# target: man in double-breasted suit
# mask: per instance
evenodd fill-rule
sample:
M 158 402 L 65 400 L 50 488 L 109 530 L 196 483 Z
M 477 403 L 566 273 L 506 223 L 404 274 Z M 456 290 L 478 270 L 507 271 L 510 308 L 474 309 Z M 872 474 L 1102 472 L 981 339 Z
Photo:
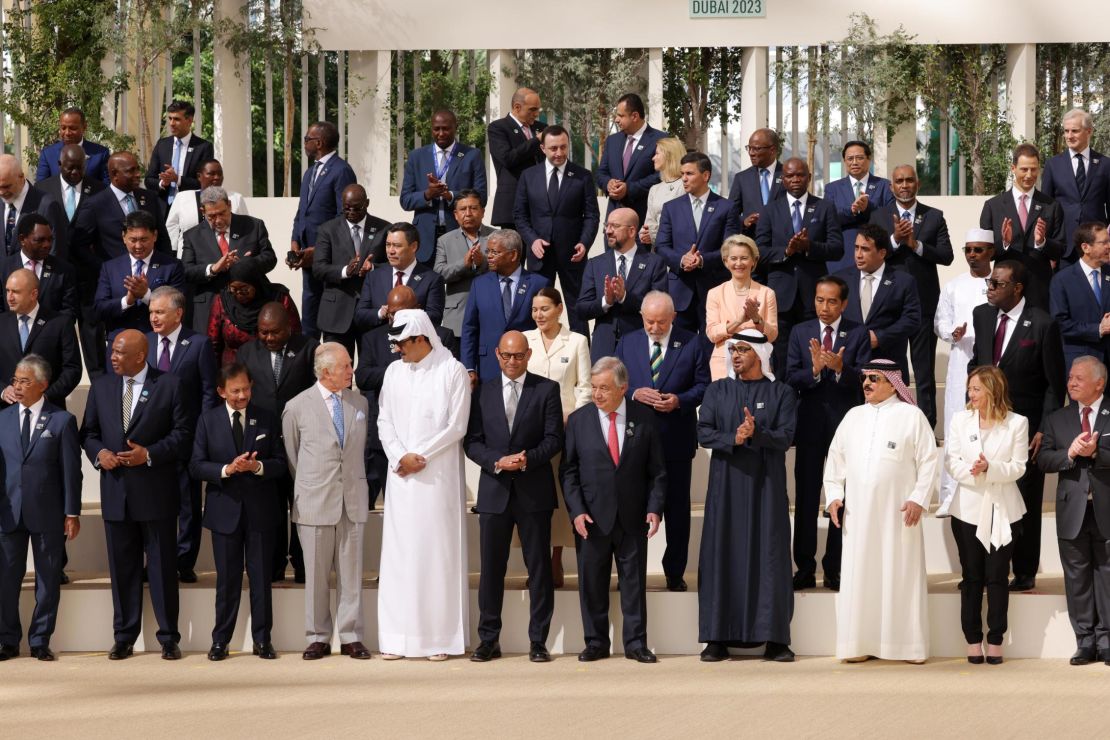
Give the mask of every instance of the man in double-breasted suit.
M 79 535 L 82 473 L 76 420 L 71 414 L 49 402 L 44 395 L 50 380 L 50 367 L 40 356 L 28 355 L 13 369 L 14 404 L 0 412 L 0 454 L 3 460 L 4 486 L 0 493 L 0 661 L 18 656 L 22 633 L 18 605 L 29 545 L 35 569 L 35 607 L 27 635 L 32 657 L 46 661 L 56 659 L 48 644 L 54 630 L 60 596 L 65 541 Z
M 39 303 L 52 313 L 64 314 L 72 324 L 77 319 L 80 309 L 78 300 L 77 273 L 71 264 L 62 258 L 50 254 L 52 239 L 52 230 L 46 218 L 38 214 L 29 214 L 21 218 L 17 228 L 20 250 L 0 261 L 0 281 L 6 284 L 8 277 L 17 270 L 24 269 L 33 272 L 38 280 Z M 6 302 L 0 302 L 0 312 L 7 309 Z
M 107 169 L 107 161 L 109 157 L 109 149 L 101 144 L 86 139 L 87 121 L 85 114 L 80 108 L 71 107 L 62 111 L 59 118 L 59 137 L 57 141 L 44 147 L 40 154 L 36 170 L 35 181 L 38 183 L 59 173 L 59 154 L 64 147 L 71 145 L 80 147 L 87 157 L 87 172 L 90 178 L 106 184 L 109 180 Z
M 575 309 L 581 289 L 587 254 L 596 236 L 600 220 L 596 192 L 590 171 L 568 160 L 569 134 L 562 126 L 553 125 L 547 127 L 541 135 L 541 147 L 545 156 L 545 162 L 525 170 L 519 179 L 514 210 L 514 220 L 527 252 L 526 264 L 530 272 L 544 275 L 553 285 L 557 273 L 561 284 L 570 329 L 584 335 L 589 335 L 588 324 Z
M 614 121 L 619 131 L 606 139 L 595 178 L 598 188 L 607 194 L 609 198 L 607 213 L 619 207 L 628 207 L 636 211 L 640 224 L 645 221 L 648 193 L 652 186 L 660 182 L 660 175 L 655 169 L 653 161 L 657 142 L 670 134 L 656 129 L 646 123 L 646 109 L 640 96 L 634 93 L 628 93 L 620 96 L 615 110 Z
M 1104 224 L 1089 221 L 1075 231 L 1079 249 L 1079 260 L 1061 269 L 1053 278 L 1050 288 L 1050 311 L 1060 329 L 1065 359 L 1065 368 L 1069 368 L 1077 357 L 1085 355 L 1094 356 L 1105 364 L 1110 354 L 1110 319 L 1105 319 L 1110 311 L 1110 238 Z
M 429 267 L 417 261 L 416 256 L 419 246 L 419 236 L 414 226 L 403 221 L 387 227 L 384 239 L 387 264 L 381 265 L 365 277 L 355 308 L 354 323 L 362 331 L 369 330 L 384 323 L 386 298 L 390 290 L 398 285 L 405 285 L 413 289 L 429 317 L 436 325 L 442 319 L 445 296 L 444 282 L 441 276 Z
M 558 383 L 526 371 L 531 351 L 523 334 L 515 330 L 504 333 L 496 351 L 502 374 L 483 383 L 471 402 L 469 423 L 464 445 L 466 455 L 481 467 L 476 506 L 480 525 L 481 572 L 479 587 L 479 643 L 470 660 L 484 662 L 500 656 L 499 640 L 505 576 L 514 526 L 518 532 L 528 575 L 530 614 L 528 629 L 531 662 L 547 662 L 551 658 L 545 645 L 554 608 L 554 594 L 550 556 L 552 511 L 559 507 L 551 461 L 561 451 L 563 438 L 562 410 Z
M 975 338 L 972 356 L 968 364 L 968 372 L 980 365 L 996 365 L 1006 376 L 1014 412 L 1029 419 L 1030 459 L 1035 458 L 1043 437 L 1040 431 L 1042 418 L 1063 406 L 1065 389 L 1064 357 L 1059 327 L 1047 312 L 1028 303 L 1024 296 L 1030 278 L 1024 264 L 1015 260 L 1003 260 L 995 263 L 988 285 L 987 304 L 977 306 L 972 313 Z M 1009 587 L 1011 591 L 1033 590 L 1039 563 L 1044 474 L 1036 465 L 1029 465 L 1018 483 L 1027 511 L 1021 522 L 1021 532 L 1015 539 L 1012 567 L 1014 576 Z
M 759 220 L 769 206 L 783 191 L 782 177 L 783 165 L 777 161 L 781 153 L 781 141 L 774 129 L 762 128 L 751 133 L 746 149 L 752 165 L 738 172 L 733 178 L 728 197 L 736 203 L 742 232 L 754 239 Z
M 172 203 L 178 192 L 199 189 L 200 184 L 195 174 L 201 162 L 214 158 L 213 144 L 193 132 L 194 105 L 186 101 L 174 100 L 167 106 L 165 116 L 167 128 L 170 135 L 159 139 L 154 145 L 144 181 L 145 187 L 167 203 Z
M 179 606 L 176 558 L 177 515 L 180 508 L 178 477 L 179 464 L 188 459 L 193 432 L 180 380 L 147 365 L 147 339 L 139 332 L 128 328 L 114 339 L 111 354 L 112 373 L 92 381 L 80 434 L 86 456 L 100 473 L 101 501 L 108 552 L 114 610 L 114 643 L 108 656 L 111 661 L 129 658 L 141 629 L 143 554 L 149 579 L 150 597 L 158 625 L 157 636 L 165 660 L 181 658 L 177 625 Z
M 492 121 L 487 128 L 488 148 L 496 176 L 496 191 L 493 203 L 491 223 L 500 228 L 514 228 L 513 210 L 515 202 L 518 179 L 524 170 L 544 160 L 539 136 L 546 124 L 537 120 L 542 104 L 537 93 L 529 88 L 520 88 L 512 96 L 510 113 L 503 118 Z
M 824 197 L 835 209 L 843 240 L 844 252 L 841 258 L 832 260 L 828 271 L 834 271 L 849 267 L 853 261 L 851 256 L 855 243 L 855 237 L 859 226 L 870 222 L 873 211 L 894 201 L 889 180 L 870 172 L 872 161 L 872 148 L 867 142 L 856 140 L 845 143 L 842 151 L 842 160 L 848 175 L 825 185 Z
M 216 597 L 216 619 L 209 656 L 210 661 L 226 659 L 236 622 L 242 593 L 242 575 L 245 562 L 249 580 L 250 607 L 253 654 L 265 659 L 277 658 L 271 639 L 272 616 L 271 570 L 277 524 L 278 481 L 288 474 L 279 418 L 251 402 L 251 373 L 242 363 L 233 363 L 220 370 L 217 391 L 223 403 L 203 413 L 198 421 L 189 471 L 193 478 L 207 483 L 203 525 L 210 530 L 217 574 Z
M 482 223 L 485 210 L 477 193 L 472 190 L 463 190 L 456 194 L 454 205 L 455 215 L 459 228 L 444 234 L 437 243 L 435 270 L 444 279 L 446 298 L 441 325 L 451 330 L 457 337 L 461 335 L 463 316 L 472 281 L 489 270 L 485 254 L 488 237 L 495 230 Z
M 288 402 L 281 421 L 289 469 L 295 480 L 292 519 L 297 525 L 301 541 L 306 543 L 304 554 L 307 579 L 305 588 L 306 660 L 318 659 L 330 654 L 333 628 L 329 579 L 334 568 L 336 583 L 336 614 L 342 654 L 359 660 L 372 657 L 363 643 L 362 586 L 363 529 L 369 516 L 364 461 L 368 404 L 361 394 L 350 389 L 354 371 L 348 353 L 339 343 L 325 343 L 316 350 L 317 383 Z
M 566 505 L 576 533 L 580 597 L 586 646 L 579 656 L 579 662 L 589 662 L 609 657 L 610 649 L 608 612 L 610 573 L 616 559 L 623 620 L 622 634 L 626 658 L 646 663 L 656 663 L 656 657 L 647 646 L 646 574 L 647 540 L 657 532 L 665 502 L 666 478 L 661 439 L 651 409 L 625 398 L 629 383 L 626 367 L 617 358 L 603 358 L 592 367 L 591 378 L 593 402 L 571 413 L 567 421 L 565 447 L 560 473 Z
M 1087 111 L 1077 108 L 1066 112 L 1061 123 L 1066 150 L 1048 158 L 1041 180 L 1041 190 L 1047 197 L 1055 200 L 1063 212 L 1065 252 L 1061 258 L 1064 263 L 1074 263 L 1081 255 L 1073 237 L 1081 224 L 1087 222 L 1107 223 L 1110 219 L 1110 162 L 1105 161 L 1105 156 L 1089 147 L 1093 129 L 1093 119 Z

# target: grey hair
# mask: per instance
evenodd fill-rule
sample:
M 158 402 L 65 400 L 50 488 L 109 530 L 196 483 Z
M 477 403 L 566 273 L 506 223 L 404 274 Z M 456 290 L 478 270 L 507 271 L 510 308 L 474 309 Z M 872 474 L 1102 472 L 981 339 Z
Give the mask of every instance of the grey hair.
M 17 364 L 15 369 L 18 370 L 21 368 L 30 371 L 39 382 L 49 384 L 51 377 L 51 368 L 46 359 L 37 354 L 32 353 L 23 357 Z
M 644 306 L 650 302 L 655 303 L 660 303 L 666 305 L 673 314 L 675 310 L 673 298 L 666 292 L 659 290 L 652 290 L 645 295 L 641 302 L 641 314 Z
M 1108 376 L 1106 365 L 1102 361 L 1095 357 L 1090 355 L 1084 355 L 1075 359 L 1072 364 L 1073 367 L 1081 362 L 1092 365 L 1094 374 L 1096 378 L 1106 381 Z
M 1072 119 L 1077 118 L 1081 118 L 1081 126 L 1085 129 L 1089 130 L 1093 129 L 1093 118 L 1090 113 L 1080 108 L 1074 108 L 1065 113 L 1062 119 L 1062 124 Z
M 156 287 L 151 293 L 150 302 L 159 299 L 165 299 L 169 301 L 173 309 L 185 310 L 185 297 L 183 293 L 175 287 L 167 285 Z
M 325 370 L 332 370 L 337 364 L 338 351 L 346 352 L 345 346 L 337 342 L 324 342 L 317 347 L 314 357 L 314 374 L 319 379 Z
M 619 386 L 627 386 L 629 381 L 627 368 L 621 360 L 612 356 L 607 356 L 599 359 L 592 365 L 590 373 L 591 377 L 598 375 L 605 372 L 611 372 L 615 383 Z
M 210 186 L 202 190 L 199 196 L 199 202 L 202 207 L 206 205 L 214 204 L 220 202 L 227 202 L 230 206 L 230 199 L 228 193 L 224 188 L 217 186 Z
M 523 242 L 518 232 L 512 229 L 500 229 L 491 233 L 488 237 L 488 241 L 495 241 L 508 251 L 513 251 L 519 254 L 523 260 Z

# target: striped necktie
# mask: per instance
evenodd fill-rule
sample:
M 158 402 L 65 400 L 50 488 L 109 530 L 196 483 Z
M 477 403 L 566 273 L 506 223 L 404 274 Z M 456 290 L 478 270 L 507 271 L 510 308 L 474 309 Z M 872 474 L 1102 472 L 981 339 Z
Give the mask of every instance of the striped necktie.
M 662 362 L 662 357 L 661 344 L 658 342 L 653 342 L 652 351 L 650 358 L 651 374 L 653 387 L 657 386 Z

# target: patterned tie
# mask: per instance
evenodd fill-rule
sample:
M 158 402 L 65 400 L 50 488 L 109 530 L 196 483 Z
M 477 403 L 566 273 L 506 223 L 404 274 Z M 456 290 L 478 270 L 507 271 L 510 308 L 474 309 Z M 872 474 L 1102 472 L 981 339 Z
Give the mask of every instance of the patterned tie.
M 142 277 L 144 273 L 144 262 L 141 258 L 135 261 L 134 272 L 134 277 Z
M 501 280 L 503 286 L 502 295 L 503 310 L 506 322 L 508 321 L 512 311 L 512 295 L 511 286 L 512 282 L 510 277 L 503 277 Z
M 793 204 L 792 222 L 792 226 L 795 234 L 799 233 L 802 227 L 801 212 L 800 213 L 801 201 L 796 199 Z
M 1020 223 L 1023 231 L 1025 231 L 1027 227 L 1028 215 L 1027 203 L 1028 195 L 1023 193 L 1020 197 L 1018 211 Z
M 242 454 L 244 443 L 244 432 L 241 419 L 242 415 L 240 411 L 236 410 L 233 414 L 232 430 L 233 438 L 237 454 Z
M 334 393 L 330 397 L 332 404 L 332 421 L 337 433 L 339 444 L 341 448 L 344 446 L 344 433 L 343 412 L 340 397 Z
M 700 231 L 700 226 L 702 218 L 702 202 L 700 198 L 694 198 L 692 204 L 692 214 L 696 229 L 696 231 Z
M 1092 430 L 1090 422 L 1090 416 L 1092 409 L 1089 405 L 1082 409 L 1082 414 L 1081 429 L 1083 433 L 1090 434 Z M 25 413 L 29 413 L 29 409 L 28 411 Z
M 309 195 L 312 196 L 321 168 L 321 162 L 318 160 L 313 163 L 313 171 L 309 188 Z
M 554 209 L 559 199 L 559 182 L 558 177 L 559 173 L 558 168 L 553 168 L 549 182 L 548 191 L 549 204 L 552 209 Z
M 26 266 L 29 270 L 35 273 L 36 277 L 41 277 L 38 268 L 38 260 L 28 260 Z
M 903 211 L 901 215 L 901 219 L 905 221 L 911 221 L 911 215 L 909 211 Z
M 1102 306 L 1100 272 L 1097 268 L 1090 271 L 1090 280 L 1096 301 L 1097 305 L 1101 307 Z
M 1003 348 L 1005 339 L 1006 329 L 1009 318 L 1007 314 L 1003 313 L 1000 317 L 999 324 L 996 330 L 993 343 L 992 360 L 992 364 L 996 366 L 999 364 L 1003 352 Z
M 76 209 L 76 186 L 68 186 L 65 201 L 65 210 L 67 215 L 67 219 L 72 222 Z
M 134 378 L 127 379 L 122 405 L 122 427 L 125 434 L 129 427 L 131 421 L 134 392 L 134 386 L 135 382 Z
M 162 347 L 157 366 L 160 371 L 169 372 L 171 367 L 170 341 L 167 337 L 163 337 L 161 341 Z
M 23 420 L 21 428 L 21 444 L 23 453 L 26 454 L 28 448 L 30 443 L 30 426 L 31 408 L 26 408 L 23 413 Z
M 20 327 L 19 325 L 19 332 L 21 344 L 21 350 L 25 350 L 30 331 L 29 324 L 30 316 L 26 314 L 23 314 L 19 316 Z
M 395 282 L 394 287 L 399 287 L 403 285 L 403 272 L 397 269 L 395 277 Z
M 833 348 L 833 330 L 831 326 L 825 326 L 822 344 L 822 348 L 824 351 L 831 352 Z
M 769 170 L 766 168 L 760 168 L 760 188 L 762 201 L 763 205 L 768 205 L 770 189 L 769 178 Z
M 626 280 L 627 275 L 626 268 L 626 255 L 620 255 L 618 259 L 618 274 L 622 281 Z
M 1082 193 L 1084 189 L 1086 180 L 1086 171 L 1084 162 L 1084 158 L 1082 154 L 1076 154 L 1076 160 L 1077 164 L 1075 174 L 1076 185 L 1079 192 Z
M 861 314 L 865 323 L 867 319 L 872 306 L 874 286 L 873 285 L 875 279 L 874 275 L 864 275 L 864 286 L 861 292 Z
M 635 137 L 628 137 L 624 151 L 622 160 L 623 168 L 623 173 L 626 179 L 627 178 L 629 167 L 635 144 Z
M 657 387 L 663 358 L 662 359 L 661 343 L 655 340 L 652 345 L 652 351 L 649 360 L 652 383 L 653 387 Z
M 351 237 L 355 255 L 357 256 L 361 256 L 361 247 L 362 241 L 361 232 L 361 228 L 357 223 L 351 227 Z M 348 277 L 353 277 L 349 275 Z
M 124 206 L 124 210 L 125 214 L 131 214 L 137 209 L 136 202 L 132 194 L 128 193 L 123 200 Z
M 855 197 L 858 199 L 862 194 L 863 185 L 862 181 L 855 181 L 854 184 Z
M 17 212 L 14 204 L 8 204 L 7 214 L 5 226 L 5 243 L 8 254 L 14 253 L 14 238 Z
M 229 250 L 229 244 L 227 240 L 225 232 L 220 232 L 218 236 L 218 244 L 222 255 L 226 255 Z
M 518 387 L 519 383 L 515 380 L 510 380 L 510 395 L 506 407 L 506 417 L 509 429 L 512 430 L 519 402 L 519 391 Z
M 181 153 L 184 147 L 181 139 L 175 137 L 174 142 L 173 160 L 172 165 L 175 172 L 180 176 L 182 168 L 181 157 Z M 175 181 L 168 186 L 167 191 L 167 203 L 172 204 L 175 198 L 177 190 L 177 182 Z
M 281 350 L 272 353 L 273 357 L 272 365 L 275 384 L 276 386 L 278 384 L 283 364 L 283 352 Z
M 620 456 L 620 452 L 618 435 L 616 419 L 618 414 L 614 411 L 609 413 L 608 444 L 610 455 L 615 466 L 619 466 Z

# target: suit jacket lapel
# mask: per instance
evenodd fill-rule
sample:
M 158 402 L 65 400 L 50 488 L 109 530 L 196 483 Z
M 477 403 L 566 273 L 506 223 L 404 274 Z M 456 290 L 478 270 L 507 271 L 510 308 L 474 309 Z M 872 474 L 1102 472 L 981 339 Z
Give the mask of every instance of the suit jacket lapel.
M 628 175 L 634 168 L 641 153 L 644 149 L 644 141 L 650 134 L 652 130 L 650 126 L 645 128 L 644 132 L 636 143 L 631 154 L 628 167 L 624 174 L 625 179 L 627 180 Z M 627 135 L 622 145 L 622 150 L 620 154 L 623 161 L 623 149 L 627 144 Z
M 683 343 L 679 340 L 675 339 L 673 335 L 668 340 L 669 346 L 665 348 L 665 352 L 659 374 L 659 379 L 654 385 L 657 389 L 664 385 L 676 363 Z M 650 376 L 650 363 L 649 365 L 649 378 Z
M 29 331 L 26 347 L 30 348 L 46 323 L 46 320 L 40 315 L 32 322 L 30 322 Z M 18 337 L 18 318 L 17 320 L 17 339 Z
M 46 427 L 49 422 L 52 412 L 48 410 L 44 407 L 41 412 L 37 422 L 31 430 L 29 445 L 24 456 L 25 461 L 33 450 L 38 440 L 41 436 Z
M 645 253 L 641 249 L 637 249 L 637 252 L 632 262 L 627 266 L 627 274 L 625 282 L 626 289 L 626 293 L 630 291 L 632 287 L 646 270 L 646 265 L 647 261 Z M 608 256 L 611 260 L 611 265 L 615 270 L 617 255 L 609 253 Z
M 606 451 L 604 458 L 609 466 L 610 464 L 615 470 L 617 466 L 613 464 L 609 451 L 607 433 L 602 430 L 601 424 L 599 416 L 589 415 L 587 424 L 591 432 L 597 439 L 597 444 Z M 594 413 L 599 413 L 600 409 L 595 404 L 591 404 L 594 409 Z M 627 409 L 628 407 L 626 403 L 626 428 L 627 426 Z M 623 459 L 623 448 L 621 456 Z
M 138 396 L 134 410 L 131 415 L 129 426 L 125 431 L 129 431 L 134 428 L 142 414 L 147 404 L 147 400 L 152 395 L 154 387 L 156 381 L 151 370 L 148 368 L 148 373 L 145 381 L 142 386 L 141 390 L 137 390 Z M 121 383 L 120 407 L 122 415 L 122 381 Z
M 1018 214 L 1014 199 L 1012 189 L 1006 193 L 1002 203 L 1003 217 L 1011 219 L 1012 235 L 1011 249 L 1016 245 L 1022 245 L 1022 251 L 1025 251 L 1024 247 L 1026 240 L 1026 233 L 1022 226 L 1021 220 Z M 1030 220 L 1027 222 L 1030 224 L 1034 223 L 1032 216 L 1033 211 L 1032 206 L 1032 198 L 1030 198 L 1029 211 Z M 999 224 L 999 229 L 1001 229 L 1001 224 Z
M 1093 422 L 1092 427 L 1092 431 L 1098 433 L 1100 437 L 1104 435 L 1110 425 L 1110 408 L 1108 408 L 1106 398 L 1104 397 L 1097 417 Z
M 530 283 L 531 274 L 526 274 L 522 272 L 521 277 L 512 298 L 512 306 L 509 319 L 506 325 L 510 325 L 516 320 L 524 305 Z M 498 303 L 500 303 L 500 289 L 498 292 Z M 501 287 L 500 283 L 498 278 L 497 286 Z
M 1026 339 L 1031 331 L 1031 320 L 1028 314 L 1029 307 L 1027 303 L 1021 316 L 1017 321 L 1009 341 L 1006 345 L 999 362 L 999 366 L 1011 359 L 1020 345 L 1021 340 Z M 996 314 L 995 323 L 997 323 L 998 318 Z M 997 332 L 997 325 L 993 329 Z
M 874 287 L 872 303 L 869 316 L 876 315 L 878 310 L 882 305 L 886 298 L 894 290 L 892 271 L 888 266 L 883 272 L 882 279 L 876 281 Z

